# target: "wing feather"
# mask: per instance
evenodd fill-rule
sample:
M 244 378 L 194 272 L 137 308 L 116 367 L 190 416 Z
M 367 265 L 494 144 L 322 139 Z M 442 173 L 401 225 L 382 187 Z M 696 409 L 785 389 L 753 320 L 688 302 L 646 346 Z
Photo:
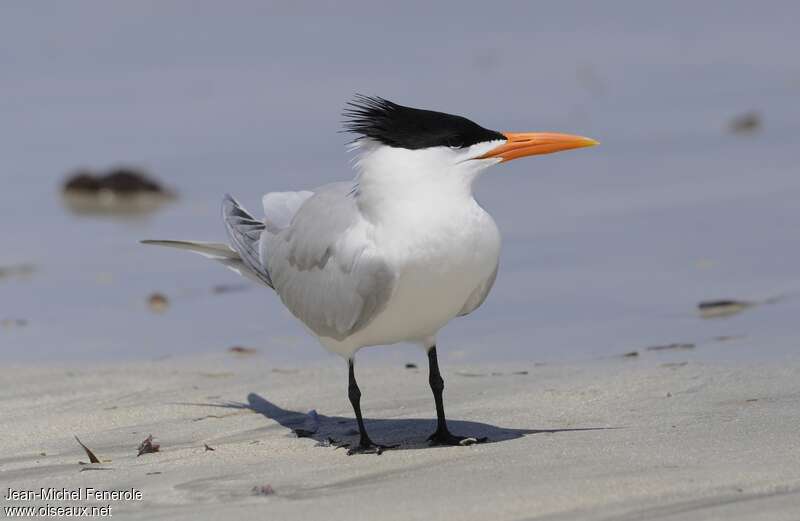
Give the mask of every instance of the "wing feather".
M 363 328 L 386 306 L 394 286 L 394 273 L 375 249 L 369 235 L 370 225 L 363 218 L 351 194 L 352 185 L 346 183 L 335 183 L 316 190 L 313 196 L 306 198 L 293 216 L 290 225 L 276 232 L 262 235 L 261 254 L 267 265 L 275 288 L 287 308 L 319 336 L 342 340 Z
M 274 287 L 269 273 L 261 261 L 259 253 L 259 244 L 265 228 L 264 223 L 255 219 L 230 195 L 226 193 L 222 203 L 222 217 L 233 249 L 239 254 L 242 264 L 250 270 L 254 276 L 269 287 Z

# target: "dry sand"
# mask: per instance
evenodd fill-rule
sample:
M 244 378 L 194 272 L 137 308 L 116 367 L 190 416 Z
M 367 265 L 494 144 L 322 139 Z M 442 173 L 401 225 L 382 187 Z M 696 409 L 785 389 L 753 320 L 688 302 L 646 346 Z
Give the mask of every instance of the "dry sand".
M 0 388 L 0 505 L 43 504 L 2 500 L 8 489 L 47 488 L 141 489 L 143 500 L 111 503 L 114 518 L 164 519 L 491 520 L 563 519 L 800 519 L 800 361 L 725 366 L 720 363 L 663 364 L 657 359 L 618 359 L 566 366 L 447 367 L 446 404 L 453 432 L 489 436 L 490 443 L 468 447 L 427 448 L 424 437 L 432 430 L 434 411 L 425 368 L 359 367 L 362 402 L 374 440 L 403 443 L 400 449 L 377 455 L 347 456 L 344 449 L 318 446 L 318 440 L 355 438 L 343 364 L 278 371 L 260 356 L 223 356 L 66 369 L 62 368 L 5 367 Z M 290 428 L 315 426 L 306 414 L 312 408 L 319 413 L 319 429 L 313 438 L 297 438 Z M 137 457 L 136 446 L 152 432 L 162 451 Z M 105 462 L 98 465 L 78 465 L 88 459 L 73 438 L 74 433 Z M 275 494 L 263 495 L 253 490 L 270 485 Z

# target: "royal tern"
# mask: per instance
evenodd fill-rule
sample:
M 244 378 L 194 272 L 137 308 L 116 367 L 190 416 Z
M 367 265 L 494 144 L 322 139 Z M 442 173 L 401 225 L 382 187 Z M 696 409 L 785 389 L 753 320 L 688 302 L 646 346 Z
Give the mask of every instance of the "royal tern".
M 354 356 L 361 347 L 409 342 L 425 347 L 429 361 L 429 381 L 435 400 L 438 427 L 429 438 L 430 444 L 465 445 L 477 439 L 451 434 L 447 426 L 442 397 L 444 386 L 437 360 L 436 337 L 439 330 L 454 318 L 471 313 L 484 302 L 497 276 L 501 239 L 494 220 L 473 198 L 472 187 L 477 176 L 490 166 L 517 158 L 597 145 L 593 139 L 565 134 L 537 132 L 499 132 L 487 129 L 463 117 L 398 105 L 383 98 L 357 95 L 345 111 L 345 130 L 358 135 L 351 145 L 357 154 L 355 179 L 331 184 L 309 191 L 267 193 L 263 196 L 264 220 L 255 219 L 230 195 L 223 197 L 222 216 L 231 244 L 181 241 L 142 241 L 189 250 L 213 259 L 275 291 L 288 309 L 319 339 L 323 346 L 347 359 L 349 376 L 348 394 L 359 426 L 360 440 L 349 452 L 379 452 L 388 447 L 372 442 L 365 429 L 360 406 L 361 395 L 354 373 Z

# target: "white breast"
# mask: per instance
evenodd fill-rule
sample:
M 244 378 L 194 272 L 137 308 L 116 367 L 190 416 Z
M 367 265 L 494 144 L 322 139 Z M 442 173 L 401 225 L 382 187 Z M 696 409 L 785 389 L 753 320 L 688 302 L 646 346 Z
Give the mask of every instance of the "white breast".
M 397 273 L 395 288 L 387 306 L 369 325 L 336 347 L 335 351 L 354 351 L 362 346 L 391 344 L 401 342 L 423 342 L 434 337 L 441 328 L 459 314 L 475 289 L 492 275 L 497 264 L 500 250 L 500 235 L 492 218 L 471 198 L 468 202 L 461 201 L 457 204 L 427 212 L 422 210 L 406 215 L 404 219 L 390 220 L 390 224 L 378 227 L 375 231 L 376 246 L 382 251 Z

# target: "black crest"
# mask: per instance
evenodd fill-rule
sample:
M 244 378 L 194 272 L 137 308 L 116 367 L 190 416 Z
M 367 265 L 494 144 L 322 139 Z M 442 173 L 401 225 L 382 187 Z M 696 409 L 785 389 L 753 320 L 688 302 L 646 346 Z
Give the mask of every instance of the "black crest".
M 379 97 L 357 95 L 348 104 L 344 112 L 345 121 L 344 126 L 345 130 L 376 140 L 388 146 L 410 149 L 419 149 L 440 146 L 464 148 L 482 142 L 507 139 L 498 132 L 486 129 L 464 117 L 427 110 L 405 107 Z

